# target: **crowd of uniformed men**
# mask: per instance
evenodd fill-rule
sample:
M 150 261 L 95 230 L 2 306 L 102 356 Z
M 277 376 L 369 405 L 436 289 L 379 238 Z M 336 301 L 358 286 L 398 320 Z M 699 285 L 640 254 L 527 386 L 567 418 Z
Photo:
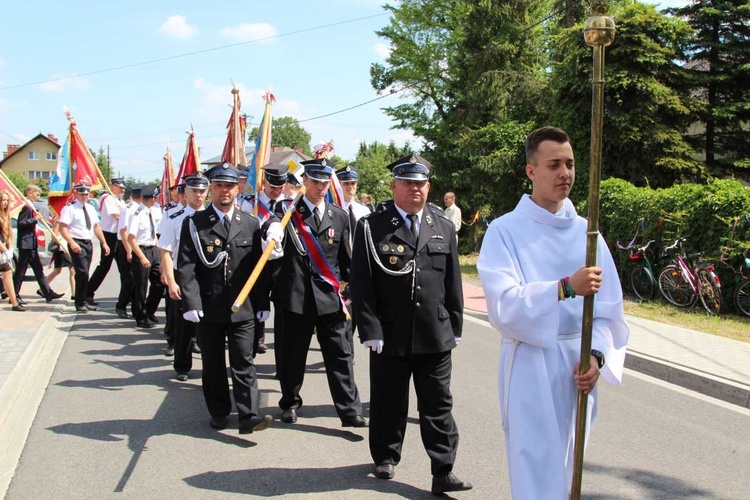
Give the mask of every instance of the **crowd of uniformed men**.
M 66 206 L 61 215 L 61 234 L 67 242 L 75 270 L 75 307 L 80 314 L 97 308 L 95 295 L 114 259 L 120 274 L 120 289 L 115 310 L 120 319 L 133 318 L 139 328 L 152 328 L 158 321 L 155 315 L 166 290 L 166 356 L 173 356 L 177 380 L 188 381 L 194 353 L 201 353 L 202 386 L 212 428 L 223 429 L 232 410 L 225 354 L 227 350 L 240 434 L 265 430 L 274 420 L 259 409 L 255 356 L 266 352 L 265 327 L 273 303 L 275 309 L 273 329 L 276 375 L 281 387 L 281 422 L 293 425 L 304 413 L 302 391 L 308 350 L 314 332 L 320 345 L 334 408 L 344 427 L 368 427 L 376 478 L 391 479 L 400 460 L 407 420 L 410 378 L 414 377 L 423 442 L 431 461 L 433 493 L 471 489 L 471 485 L 452 474 L 458 441 L 450 391 L 451 351 L 461 342 L 463 299 L 454 225 L 440 209 L 427 203 L 430 164 L 418 155 L 410 155 L 391 164 L 393 198 L 373 210 L 355 200 L 358 174 L 350 165 L 335 171 L 327 158 L 305 161 L 302 179 L 289 172 L 286 165 L 264 166 L 263 188 L 254 198 L 244 194 L 248 169 L 224 162 L 206 172 L 188 175 L 172 192 L 173 203 L 159 208 L 157 186 L 132 187 L 130 201 L 124 202 L 125 179 L 112 179 L 110 192 L 100 199 L 101 221 L 89 203 L 90 187 L 75 186 L 76 201 Z M 364 418 L 361 399 L 354 377 L 354 329 L 370 353 L 370 421 Z M 232 306 L 265 251 L 269 259 L 249 296 L 238 308 Z M 343 191 L 343 208 L 325 200 L 335 174 Z M 89 279 L 94 236 L 101 242 L 101 260 Z

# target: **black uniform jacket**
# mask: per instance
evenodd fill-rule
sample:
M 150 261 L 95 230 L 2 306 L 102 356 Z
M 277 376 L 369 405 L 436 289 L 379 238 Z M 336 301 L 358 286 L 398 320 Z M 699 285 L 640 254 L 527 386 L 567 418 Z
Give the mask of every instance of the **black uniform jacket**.
M 34 217 L 31 210 L 28 206 L 24 206 L 18 215 L 17 222 L 17 245 L 19 249 L 24 249 L 29 250 L 37 248 L 37 243 L 35 231 L 38 222 Z
M 445 352 L 455 347 L 455 338 L 462 335 L 463 293 L 454 226 L 442 211 L 429 205 L 424 207 L 420 224 L 419 242 L 415 242 L 409 228 L 390 200 L 379 206 L 378 210 L 360 220 L 355 233 L 350 282 L 354 314 L 361 340 L 384 340 L 383 353 L 399 356 Z M 390 275 L 382 269 L 380 264 L 388 270 L 402 270 L 412 258 L 416 258 L 414 272 L 399 276 Z M 369 223 L 374 251 L 365 235 L 365 220 Z
M 299 238 L 297 229 L 292 218 L 287 226 L 283 244 L 284 252 L 278 273 L 275 277 L 271 298 L 275 305 L 297 314 L 305 314 L 305 300 L 314 299 L 318 315 L 331 314 L 342 310 L 341 301 L 331 286 L 320 277 L 311 265 L 309 257 L 300 253 L 295 242 Z M 351 261 L 351 249 L 349 245 L 349 225 L 347 212 L 327 202 L 317 231 L 314 215 L 301 197 L 295 206 L 305 223 L 309 224 L 311 231 L 339 281 L 348 281 Z M 279 217 L 283 216 L 283 204 L 277 204 L 276 213 Z
M 269 310 L 267 296 L 264 302 L 261 296 L 251 292 L 251 296 L 236 313 L 232 313 L 231 307 L 257 263 L 262 252 L 260 230 L 257 218 L 235 208 L 228 235 L 214 208 L 210 206 L 184 219 L 181 231 L 177 272 L 182 293 L 182 311 L 203 310 L 203 320 L 213 322 L 230 322 L 234 323 L 253 319 L 254 307 L 259 310 Z M 228 259 L 214 268 L 210 268 L 203 264 L 197 253 L 189 228 L 189 222 L 192 218 L 195 224 L 203 252 L 208 262 L 212 262 L 221 251 L 228 251 Z M 260 279 L 268 279 L 263 272 Z

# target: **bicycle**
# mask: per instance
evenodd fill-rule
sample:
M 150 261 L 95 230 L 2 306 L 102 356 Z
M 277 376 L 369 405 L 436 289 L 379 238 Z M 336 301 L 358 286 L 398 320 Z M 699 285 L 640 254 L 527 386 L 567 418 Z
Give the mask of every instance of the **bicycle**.
M 658 279 L 659 289 L 666 300 L 676 306 L 692 308 L 700 301 L 705 310 L 711 315 L 718 315 L 721 309 L 722 301 L 720 282 L 713 265 L 700 263 L 701 253 L 686 255 L 684 249 L 685 238 L 679 238 L 674 243 L 664 249 L 666 253 L 670 254 L 674 253 L 672 264 L 668 264 L 660 273 Z
M 734 304 L 738 312 L 746 316 L 750 317 L 750 250 L 746 250 L 742 252 L 742 261 L 738 269 L 729 263 L 727 254 L 734 248 L 731 246 L 725 246 L 722 250 L 722 254 L 719 261 L 739 276 L 740 282 L 734 293 L 733 298 Z M 737 227 L 742 218 L 738 217 L 734 222 L 732 226 L 732 232 L 729 241 L 731 243 L 735 242 L 735 235 Z M 745 220 L 750 227 L 750 216 L 744 214 Z
M 621 244 L 618 240 L 617 246 L 620 250 L 629 251 L 629 259 L 631 263 L 635 264 L 630 274 L 630 281 L 632 290 L 639 299 L 643 301 L 648 301 L 653 299 L 658 285 L 656 278 L 655 271 L 651 261 L 648 256 L 649 248 L 656 240 L 651 240 L 641 247 L 634 245 L 632 241 L 627 246 Z

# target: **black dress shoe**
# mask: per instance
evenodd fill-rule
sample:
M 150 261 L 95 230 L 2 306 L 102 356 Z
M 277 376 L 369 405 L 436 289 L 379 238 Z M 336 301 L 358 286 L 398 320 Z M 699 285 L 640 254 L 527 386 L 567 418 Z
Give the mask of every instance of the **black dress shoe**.
M 19 295 L 16 296 L 17 300 L 20 305 L 26 305 L 26 301 Z
M 239 422 L 239 434 L 248 434 L 266 429 L 272 424 L 273 419 L 269 414 L 264 416 L 254 416 L 249 418 L 241 419 Z
M 376 478 L 388 480 L 393 479 L 395 475 L 395 468 L 393 464 L 387 463 L 382 463 L 384 464 L 377 465 L 374 471 L 374 474 Z
M 201 354 L 201 349 L 196 341 L 193 341 L 191 344 L 191 352 L 197 354 Z
M 98 306 L 99 304 L 99 303 L 95 301 L 93 297 L 86 297 L 85 301 L 87 302 L 85 303 L 91 306 Z
M 268 349 L 266 345 L 263 343 L 259 343 L 257 349 L 257 353 L 262 354 L 266 353 Z
M 100 309 L 96 306 L 87 303 L 83 306 L 90 311 L 97 311 Z
M 86 313 L 90 310 L 84 305 L 80 306 L 75 306 L 75 308 L 76 312 L 81 313 Z
M 4 300 L 8 298 L 7 292 L 3 291 L 1 292 L 0 293 L 0 298 Z
M 285 423 L 293 423 L 297 422 L 297 417 L 296 410 L 292 408 L 286 410 L 284 410 L 281 417 L 281 421 Z
M 118 316 L 119 317 L 123 319 L 129 319 L 130 317 L 126 311 L 122 309 L 116 309 L 116 313 Z
M 19 301 L 19 305 L 15 306 L 12 307 L 12 311 L 21 312 L 26 311 L 26 309 Z
M 51 292 L 45 297 L 45 299 L 48 303 L 60 298 L 65 294 L 61 293 L 57 293 L 53 291 L 49 291 Z
M 227 422 L 227 416 L 212 416 L 209 423 L 213 429 L 221 430 L 226 428 Z
M 152 323 L 157 324 L 159 323 L 159 321 L 156 317 L 155 315 L 149 315 L 147 319 Z
M 342 427 L 348 427 L 363 428 L 368 426 L 366 421 L 360 414 L 355 416 L 346 418 L 342 420 Z
M 452 472 L 451 472 L 443 476 L 433 476 L 431 492 L 437 494 L 446 492 L 463 491 L 472 489 L 474 487 L 468 482 L 462 481 L 455 476 Z
M 184 382 L 188 381 L 189 377 L 190 376 L 186 373 L 179 373 L 178 375 L 177 373 L 176 379 L 177 381 Z
M 147 320 L 141 320 L 136 322 L 137 326 L 137 327 L 142 328 L 149 329 L 153 327 Z
M 37 289 L 36 292 L 37 295 L 44 298 L 45 297 L 42 291 L 40 290 L 42 289 Z
M 165 356 L 170 357 L 174 356 L 174 348 L 172 345 L 168 345 L 168 346 L 165 351 Z

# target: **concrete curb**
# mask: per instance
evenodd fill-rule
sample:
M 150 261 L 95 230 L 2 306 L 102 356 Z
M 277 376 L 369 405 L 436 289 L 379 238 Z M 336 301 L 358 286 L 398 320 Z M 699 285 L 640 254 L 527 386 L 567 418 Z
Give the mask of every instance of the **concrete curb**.
M 54 313 L 43 322 L 0 390 L 0 499 L 5 496 L 24 447 L 27 437 L 68 334 L 74 323 L 75 314 L 64 314 L 65 309 L 56 309 Z
M 741 407 L 750 409 L 750 386 L 745 385 L 685 366 L 676 364 L 666 360 L 628 349 L 625 361 L 625 367 L 653 377 L 679 386 Z M 488 315 L 482 312 L 465 309 L 465 313 L 475 318 L 489 322 Z

